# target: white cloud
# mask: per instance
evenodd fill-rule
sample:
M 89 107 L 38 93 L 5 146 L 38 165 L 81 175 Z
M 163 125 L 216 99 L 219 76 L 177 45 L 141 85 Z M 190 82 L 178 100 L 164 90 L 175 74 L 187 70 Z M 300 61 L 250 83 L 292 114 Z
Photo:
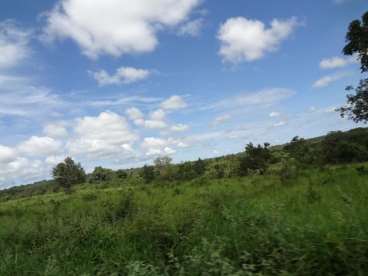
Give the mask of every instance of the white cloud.
M 149 119 L 145 121 L 145 127 L 153 129 L 162 129 L 167 127 L 165 120 L 166 112 L 161 109 L 159 109 L 153 112 L 149 115 Z
M 133 1 L 127 0 L 95 0 L 91 6 L 91 0 L 62 0 L 56 6 L 47 16 L 47 25 L 45 29 L 45 39 L 52 40 L 56 38 L 70 38 L 77 42 L 84 54 L 90 57 L 95 58 L 102 54 L 106 54 L 114 56 L 121 56 L 122 54 L 141 53 L 153 51 L 158 44 L 157 32 L 166 28 L 172 28 L 186 20 L 194 8 L 200 4 L 201 0 L 137 0 Z
M 346 73 L 336 73 L 338 74 L 328 75 L 323 77 L 314 82 L 313 87 L 316 88 L 321 88 L 326 87 L 335 82 L 339 80 L 348 76 L 348 74 Z
M 141 126 L 139 125 L 144 125 L 144 115 L 138 108 L 132 107 L 127 110 L 126 113 L 128 115 L 129 119 L 131 119 L 135 124 Z
M 133 107 L 127 110 L 126 113 L 128 115 L 129 119 L 133 121 L 135 125 L 140 126 L 151 129 L 162 129 L 167 127 L 167 123 L 165 121 L 166 112 L 161 109 L 156 110 L 152 112 L 147 120 L 144 118 L 144 114 L 137 108 Z
M 285 40 L 294 30 L 298 24 L 297 19 L 293 17 L 287 20 L 282 20 L 274 19 L 271 23 L 271 25 L 268 29 L 263 22 L 242 17 L 229 18 L 225 23 L 221 25 L 217 36 L 221 43 L 221 45 L 219 53 L 225 62 L 237 63 L 245 61 L 249 62 L 260 59 L 270 52 L 276 51 L 283 40 Z
M 66 128 L 64 123 L 50 123 L 44 127 L 44 131 L 45 135 L 46 135 L 53 138 L 64 138 L 68 136 L 68 132 Z
M 47 156 L 45 160 L 45 163 L 50 166 L 55 166 L 60 163 L 64 160 L 65 160 L 65 155 L 50 155 L 52 156 Z
M 15 160 L 17 155 L 15 150 L 9 147 L 8 147 L 1 145 L 0 146 L 0 164 L 7 163 Z
M 18 149 L 20 152 L 33 157 L 36 156 L 44 156 L 53 155 L 59 153 L 62 149 L 62 143 L 50 137 L 44 137 L 32 136 L 32 137 L 25 141 L 21 143 L 18 147 Z
M 285 125 L 288 123 L 285 121 L 280 121 L 276 123 L 272 126 L 276 127 L 280 127 Z
M 13 21 L 5 21 L 0 23 L 0 68 L 8 68 L 13 67 L 17 65 L 30 55 L 30 50 L 28 45 L 30 38 L 30 32 L 28 31 L 22 30 L 18 27 L 17 27 Z
M 181 109 L 187 107 L 187 104 L 181 96 L 174 95 L 169 98 L 161 103 L 161 108 L 168 110 L 176 110 Z
M 182 36 L 190 36 L 195 37 L 199 36 L 203 27 L 204 21 L 204 19 L 203 18 L 200 18 L 186 22 L 181 26 L 180 27 L 178 31 L 178 34 Z
M 88 102 L 88 105 L 96 107 L 118 106 L 125 105 L 130 105 L 134 104 L 139 105 L 154 104 L 159 102 L 163 99 L 154 97 L 138 96 L 132 96 L 126 97 L 122 96 L 124 97 L 116 97 L 105 99 L 92 101 Z
M 176 153 L 176 151 L 173 147 L 183 148 L 187 146 L 186 144 L 179 140 L 171 138 L 171 137 L 166 139 L 153 137 L 145 137 L 141 145 L 142 148 L 145 153 L 145 155 L 149 156 L 166 155 L 170 155 Z
M 281 116 L 280 115 L 280 113 L 278 112 L 272 112 L 268 115 L 272 118 Z
M 171 129 L 172 131 L 177 132 L 183 132 L 189 129 L 189 126 L 185 124 L 178 124 L 171 127 Z
M 122 154 L 127 151 L 127 148 L 138 139 L 138 136 L 130 130 L 127 122 L 125 118 L 113 112 L 102 112 L 96 117 L 88 116 L 78 119 L 74 129 L 76 136 L 68 142 L 67 146 L 72 155 L 84 155 L 95 157 L 101 157 L 112 156 Z
M 62 102 L 59 97 L 46 88 L 33 85 L 28 79 L 20 77 L 8 75 L 0 75 L 0 115 L 19 116 L 27 116 L 40 115 L 44 116 L 44 114 L 52 115 L 56 108 L 61 106 Z
M 21 157 L 19 157 L 14 160 L 8 163 L 3 164 L 0 171 L 0 187 L 6 188 L 22 181 L 33 181 L 38 180 L 45 177 L 49 174 L 50 167 L 44 165 L 44 163 L 39 160 L 31 160 Z
M 215 126 L 223 124 L 231 119 L 231 115 L 229 114 L 223 114 L 225 115 L 221 115 L 217 117 L 216 117 L 212 123 L 213 126 Z
M 329 58 L 323 59 L 320 63 L 320 68 L 323 69 L 333 69 L 346 67 L 346 66 L 357 62 L 355 58 L 353 57 L 348 58 L 346 57 L 331 57 L 333 58 Z
M 230 109 L 238 107 L 244 108 L 248 107 L 271 106 L 294 95 L 296 93 L 291 90 L 283 88 L 272 88 L 270 89 L 266 89 L 251 93 L 244 93 L 237 96 L 228 98 L 207 106 L 203 109 Z
M 149 70 L 130 67 L 120 67 L 120 68 L 116 70 L 115 74 L 111 75 L 110 75 L 104 70 L 103 70 L 96 72 L 90 72 L 94 78 L 98 83 L 101 86 L 111 85 L 128 84 L 144 80 L 144 79 L 148 78 L 151 73 Z
M 155 129 L 162 129 L 167 127 L 167 125 L 164 121 L 154 120 L 146 120 L 145 122 L 145 126 L 146 128 Z

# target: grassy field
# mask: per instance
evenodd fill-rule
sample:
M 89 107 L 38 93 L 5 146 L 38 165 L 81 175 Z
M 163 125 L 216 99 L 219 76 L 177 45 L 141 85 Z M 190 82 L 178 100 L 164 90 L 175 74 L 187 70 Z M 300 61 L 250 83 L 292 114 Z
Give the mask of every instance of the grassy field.
M 0 275 L 368 275 L 368 176 L 349 165 L 302 171 L 296 178 L 282 183 L 277 175 L 254 176 L 216 180 L 201 178 L 188 182 L 157 183 L 148 185 L 82 185 L 71 194 L 55 193 L 7 201 L 0 204 Z

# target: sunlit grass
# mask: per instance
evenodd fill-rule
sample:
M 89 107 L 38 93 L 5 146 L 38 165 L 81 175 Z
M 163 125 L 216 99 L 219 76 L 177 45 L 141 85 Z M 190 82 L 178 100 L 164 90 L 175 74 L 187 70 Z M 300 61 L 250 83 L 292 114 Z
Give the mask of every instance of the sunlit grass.
M 83 275 L 122 275 L 126 274 L 137 275 L 204 275 L 248 275 L 259 273 L 266 275 L 345 275 L 350 274 L 363 275 L 368 268 L 368 212 L 366 206 L 368 199 L 368 177 L 358 173 L 353 166 L 303 171 L 299 177 L 283 182 L 276 175 L 256 176 L 218 180 L 195 180 L 187 183 L 144 185 L 116 185 L 112 187 L 85 186 L 69 195 L 62 193 L 48 194 L 4 202 L 0 204 L 0 275 Z

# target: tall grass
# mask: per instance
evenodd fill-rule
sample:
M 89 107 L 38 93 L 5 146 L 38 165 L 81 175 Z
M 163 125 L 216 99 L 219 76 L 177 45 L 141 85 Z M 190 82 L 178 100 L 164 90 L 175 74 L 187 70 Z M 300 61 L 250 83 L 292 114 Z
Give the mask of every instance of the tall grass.
M 48 194 L 0 203 L 0 275 L 366 275 L 368 271 L 368 177 L 350 166 L 317 170 L 306 170 L 294 178 L 282 182 L 276 175 L 256 176 L 208 181 L 205 179 L 169 185 L 115 186 L 103 189 L 93 186 L 77 190 L 72 194 Z

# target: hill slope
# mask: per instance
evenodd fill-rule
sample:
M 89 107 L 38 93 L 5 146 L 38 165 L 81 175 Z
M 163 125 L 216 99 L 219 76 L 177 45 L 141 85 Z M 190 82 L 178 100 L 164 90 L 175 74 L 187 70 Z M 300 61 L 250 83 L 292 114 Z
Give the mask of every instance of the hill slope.
M 368 269 L 368 212 L 366 206 L 368 199 L 367 174 L 354 166 L 339 166 L 323 169 L 310 169 L 302 171 L 298 177 L 283 183 L 275 176 L 256 176 L 208 181 L 203 178 L 180 184 L 144 186 L 103 187 L 96 185 L 82 187 L 70 195 L 56 193 L 9 201 L 0 205 L 0 275 L 7 275 L 254 275 L 363 275 Z

